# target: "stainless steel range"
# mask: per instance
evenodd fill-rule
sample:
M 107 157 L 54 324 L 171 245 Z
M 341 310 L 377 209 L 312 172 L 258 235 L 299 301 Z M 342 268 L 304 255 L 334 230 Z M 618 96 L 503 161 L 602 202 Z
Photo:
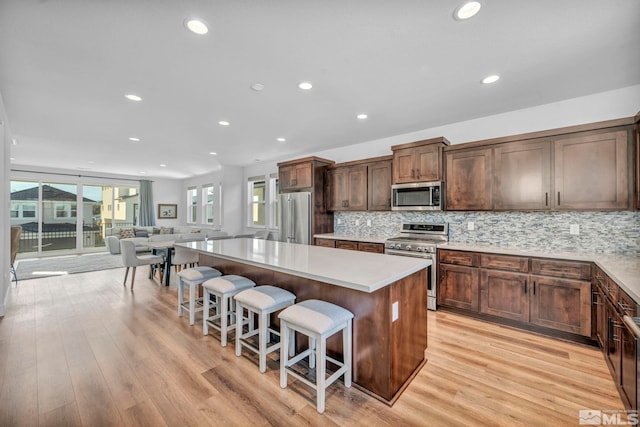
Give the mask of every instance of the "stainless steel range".
M 430 259 L 432 263 L 430 279 L 427 284 L 428 304 L 427 308 L 431 310 L 436 310 L 437 306 L 436 298 L 437 294 L 436 245 L 448 241 L 448 223 L 403 223 L 400 231 L 400 235 L 390 238 L 385 241 L 385 253 L 391 255 L 416 257 Z

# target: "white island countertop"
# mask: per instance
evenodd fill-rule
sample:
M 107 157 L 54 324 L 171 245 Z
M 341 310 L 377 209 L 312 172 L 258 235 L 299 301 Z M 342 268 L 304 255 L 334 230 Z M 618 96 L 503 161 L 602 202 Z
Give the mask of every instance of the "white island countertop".
M 238 238 L 221 240 L 176 243 L 176 245 L 191 249 L 203 254 L 264 268 L 369 293 L 373 292 L 431 265 L 430 260 L 314 246 L 248 238 Z

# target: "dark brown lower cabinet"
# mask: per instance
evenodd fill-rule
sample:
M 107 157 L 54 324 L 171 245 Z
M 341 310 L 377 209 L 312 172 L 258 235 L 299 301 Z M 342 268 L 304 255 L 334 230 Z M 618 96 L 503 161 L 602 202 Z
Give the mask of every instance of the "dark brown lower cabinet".
M 607 300 L 605 305 L 605 309 L 607 321 L 607 340 L 605 344 L 604 351 L 605 358 L 608 364 L 614 380 L 618 386 L 620 383 L 620 368 L 621 364 L 620 351 L 620 344 L 621 340 L 620 335 L 620 330 L 622 326 L 620 317 L 617 312 L 611 301 Z
M 591 337 L 591 282 L 538 276 L 529 276 L 532 283 L 530 323 L 553 329 Z
M 440 277 L 437 295 L 439 304 L 458 308 L 474 312 L 478 312 L 479 308 L 479 268 L 456 265 L 440 264 Z
M 604 348 L 607 337 L 607 320 L 605 311 L 606 297 L 603 291 L 598 284 L 594 283 L 592 284 L 593 306 L 592 314 L 595 320 L 592 324 L 593 328 L 593 334 L 600 348 Z
M 633 410 L 637 410 L 637 344 L 635 336 L 631 330 L 623 323 L 620 329 L 620 387 L 620 394 L 627 407 Z
M 480 296 L 480 312 L 486 314 L 519 321 L 527 322 L 529 319 L 529 307 L 528 274 L 523 274 L 504 271 L 481 269 Z

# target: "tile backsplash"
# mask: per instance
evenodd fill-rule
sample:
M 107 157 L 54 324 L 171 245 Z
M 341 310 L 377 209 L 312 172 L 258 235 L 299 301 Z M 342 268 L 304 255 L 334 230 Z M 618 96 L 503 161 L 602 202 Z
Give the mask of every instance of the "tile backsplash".
M 627 255 L 640 255 L 640 212 L 624 211 L 614 212 L 424 212 L 335 212 L 334 217 L 334 232 L 338 234 L 351 234 L 366 237 L 390 237 L 398 235 L 402 222 L 449 222 L 449 240 L 455 242 L 538 248 L 550 248 L 571 251 L 606 253 L 617 253 Z M 571 227 L 579 229 L 579 234 L 570 234 Z M 468 223 L 473 223 L 474 230 L 469 230 Z

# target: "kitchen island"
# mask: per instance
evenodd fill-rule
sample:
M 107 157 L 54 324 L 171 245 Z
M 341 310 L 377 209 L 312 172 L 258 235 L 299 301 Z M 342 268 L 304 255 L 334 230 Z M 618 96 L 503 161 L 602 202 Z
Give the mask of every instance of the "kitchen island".
M 181 243 L 178 245 L 200 252 L 200 265 L 214 267 L 226 274 L 238 274 L 249 278 L 259 285 L 271 284 L 296 293 L 297 302 L 313 298 L 327 301 L 346 308 L 354 314 L 353 333 L 353 382 L 359 388 L 389 404 L 395 401 L 424 364 L 427 344 L 427 269 L 432 265 L 429 260 L 402 257 L 247 238 Z M 327 341 L 327 352 L 342 355 L 341 337 L 337 335 Z

